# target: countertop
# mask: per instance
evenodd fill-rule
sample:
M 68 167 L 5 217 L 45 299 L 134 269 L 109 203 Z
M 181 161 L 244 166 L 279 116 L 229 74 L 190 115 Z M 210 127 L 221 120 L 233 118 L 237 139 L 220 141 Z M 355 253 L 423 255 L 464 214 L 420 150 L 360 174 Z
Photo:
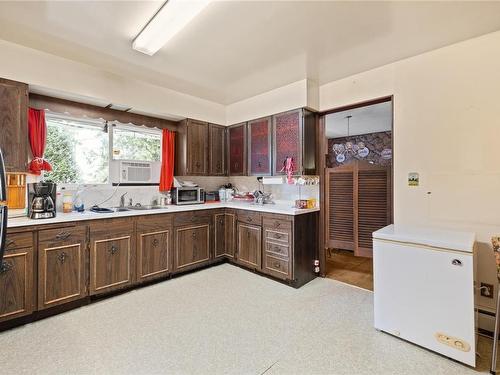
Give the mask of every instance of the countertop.
M 427 226 L 396 225 L 392 224 L 381 229 L 373 233 L 373 238 L 377 239 L 422 245 L 464 252 L 473 252 L 476 235 L 472 232 L 466 232 Z
M 44 219 L 32 219 L 25 217 L 8 218 L 8 228 L 14 228 L 35 225 L 41 225 L 63 223 L 78 221 L 94 220 L 112 218 L 126 217 L 148 215 L 183 212 L 210 209 L 227 208 L 240 209 L 268 213 L 272 213 L 288 215 L 299 215 L 319 211 L 319 208 L 305 209 L 296 209 L 291 202 L 277 202 L 276 204 L 256 205 L 248 203 L 228 202 L 222 203 L 214 203 L 196 204 L 180 206 L 172 205 L 166 208 L 147 210 L 133 210 L 120 212 L 106 213 L 95 213 L 90 211 L 86 211 L 82 213 L 75 212 L 69 213 L 64 213 L 58 212 L 56 218 Z

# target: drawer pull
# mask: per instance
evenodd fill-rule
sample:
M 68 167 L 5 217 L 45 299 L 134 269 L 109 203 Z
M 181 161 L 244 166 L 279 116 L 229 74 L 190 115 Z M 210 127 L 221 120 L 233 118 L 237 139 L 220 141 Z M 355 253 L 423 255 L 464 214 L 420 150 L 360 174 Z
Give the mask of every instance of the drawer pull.
M 195 216 L 192 216 L 190 220 L 193 222 L 197 219 L 196 218 Z
M 278 233 L 276 233 L 275 236 L 275 238 L 279 239 L 283 237 L 283 235 Z
M 277 221 L 275 221 L 275 227 L 280 227 L 281 223 Z
M 280 264 L 276 262 L 275 261 L 274 266 L 275 268 L 280 269 Z
M 252 222 L 252 217 L 248 216 L 247 219 L 248 222 Z
M 274 247 L 275 252 L 281 253 L 281 248 L 277 247 Z
M 13 264 L 9 262 L 5 261 L 3 261 L 0 266 L 0 274 L 3 274 L 8 272 L 13 269 Z
M 118 253 L 119 249 L 116 245 L 112 245 L 109 250 L 109 251 L 113 256 L 117 251 Z
M 155 238 L 152 243 L 153 247 L 157 247 L 159 244 L 159 240 L 156 238 Z
M 54 237 L 58 240 L 65 240 L 71 236 L 71 233 L 66 231 L 64 231 L 59 233 Z
M 458 266 L 462 266 L 462 261 L 461 261 L 458 259 L 453 259 L 452 261 L 452 265 Z
M 65 252 L 61 252 L 57 257 L 58 261 L 62 264 L 64 263 L 67 257 L 67 253 Z
M 7 240 L 6 243 L 6 248 L 10 247 L 11 246 L 15 245 L 15 241 L 13 240 Z

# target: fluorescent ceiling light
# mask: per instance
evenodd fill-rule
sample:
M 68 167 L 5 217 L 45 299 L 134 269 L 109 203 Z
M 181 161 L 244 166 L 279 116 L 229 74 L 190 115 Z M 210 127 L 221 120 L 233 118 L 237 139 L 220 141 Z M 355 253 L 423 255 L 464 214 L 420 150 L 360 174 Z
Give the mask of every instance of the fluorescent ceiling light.
M 133 49 L 151 56 L 157 52 L 162 47 L 175 35 L 203 10 L 212 0 L 168 0 L 153 17 L 135 39 L 132 45 Z

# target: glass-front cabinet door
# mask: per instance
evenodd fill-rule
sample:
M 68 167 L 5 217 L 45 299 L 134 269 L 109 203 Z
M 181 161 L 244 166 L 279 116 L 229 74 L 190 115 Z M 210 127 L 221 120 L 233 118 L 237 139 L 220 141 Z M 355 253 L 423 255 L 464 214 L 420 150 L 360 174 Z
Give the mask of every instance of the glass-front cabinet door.
M 273 174 L 276 175 L 285 174 L 285 165 L 287 158 L 292 158 L 294 169 L 294 174 L 300 174 L 302 169 L 302 147 L 302 124 L 303 122 L 302 109 L 286 112 L 273 116 L 273 137 L 274 141 Z
M 259 119 L 248 122 L 248 174 L 261 176 L 266 175 L 271 175 L 271 142 L 272 126 L 271 117 L 268 117 Z
M 228 129 L 228 142 L 229 164 L 229 175 L 241 176 L 246 174 L 246 123 L 230 126 Z

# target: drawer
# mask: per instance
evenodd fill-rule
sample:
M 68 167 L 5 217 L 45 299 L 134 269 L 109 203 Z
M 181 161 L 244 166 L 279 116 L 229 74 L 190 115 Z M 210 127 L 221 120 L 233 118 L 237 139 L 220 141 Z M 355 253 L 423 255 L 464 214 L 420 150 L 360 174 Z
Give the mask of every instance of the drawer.
M 238 210 L 237 213 L 237 220 L 244 223 L 256 225 L 261 225 L 261 214 L 257 212 L 244 210 Z
M 212 212 L 203 210 L 204 211 L 199 211 L 195 210 L 195 211 L 186 212 L 175 214 L 174 219 L 174 226 L 184 226 L 194 224 L 211 224 L 212 220 Z
M 263 226 L 267 228 L 279 230 L 286 230 L 290 231 L 292 228 L 293 221 L 290 219 L 288 219 L 283 216 L 269 216 L 267 215 L 263 217 Z
M 41 230 L 39 232 L 39 243 L 42 244 L 54 244 L 52 245 L 68 243 L 85 242 L 87 227 L 85 226 L 77 226 L 75 227 L 67 227 L 55 229 Z
M 265 249 L 266 253 L 273 255 L 277 255 L 281 257 L 286 257 L 287 259 L 290 255 L 290 249 L 288 245 L 280 244 L 268 241 L 266 241 L 265 244 Z
M 264 272 L 271 275 L 284 279 L 290 279 L 290 264 L 289 260 L 284 259 L 270 255 L 266 255 L 264 261 Z
M 289 244 L 290 244 L 291 240 L 291 232 L 287 231 L 283 231 L 271 229 L 266 228 L 265 226 L 265 239 L 284 243 Z
M 91 236 L 94 237 L 104 238 L 117 237 L 121 235 L 132 235 L 134 231 L 134 218 L 117 218 L 115 219 L 109 219 L 93 220 L 90 224 L 90 228 Z
M 162 230 L 166 228 L 171 227 L 173 222 L 173 214 L 163 214 L 159 215 L 149 215 L 141 216 L 137 217 L 137 232 L 146 232 L 158 230 Z
M 22 248 L 33 247 L 33 232 L 26 232 L 24 233 L 7 233 L 5 251 L 12 250 Z

